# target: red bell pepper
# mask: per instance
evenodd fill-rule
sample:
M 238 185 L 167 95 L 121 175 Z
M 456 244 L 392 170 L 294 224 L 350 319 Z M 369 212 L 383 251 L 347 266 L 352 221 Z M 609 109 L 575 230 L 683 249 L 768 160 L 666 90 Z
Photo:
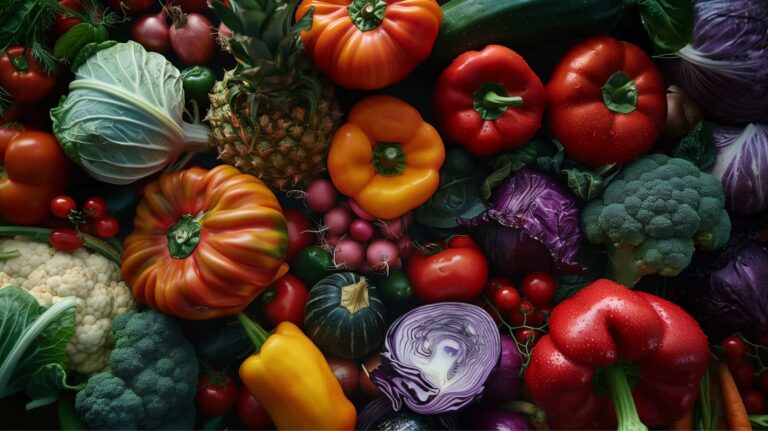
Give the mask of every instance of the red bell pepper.
M 40 223 L 48 217 L 51 199 L 65 191 L 71 166 L 69 160 L 52 134 L 38 131 L 26 131 L 16 128 L 0 127 L 0 164 L 5 168 L 0 178 L 0 218 L 15 224 L 28 225 Z
M 624 163 L 649 151 L 658 136 L 665 121 L 667 113 L 665 86 L 657 69 L 647 54 L 637 46 L 608 37 L 596 37 L 584 41 L 573 47 L 558 64 L 546 88 L 548 104 L 548 120 L 550 133 L 563 145 L 566 156 L 595 168 L 611 163 Z
M 45 72 L 31 54 L 31 51 L 21 46 L 13 46 L 0 53 L 0 84 L 13 98 L 16 102 L 25 103 L 31 103 L 36 102 L 50 95 L 56 85 L 56 77 Z
M 668 425 L 686 413 L 696 400 L 700 381 L 707 367 L 709 351 L 707 339 L 695 320 L 675 304 L 650 294 L 632 291 L 612 281 L 597 280 L 554 308 L 550 318 L 549 333 L 536 344 L 531 363 L 524 376 L 526 385 L 537 404 L 545 410 L 551 429 L 582 429 L 587 428 L 610 429 L 637 430 Z
M 459 56 L 439 75 L 434 97 L 434 107 L 442 126 L 441 132 L 447 140 L 460 144 L 475 156 L 489 156 L 523 146 L 540 129 L 545 103 L 545 91 L 541 82 L 522 57 L 508 48 L 497 45 L 490 45 L 479 51 L 469 51 Z

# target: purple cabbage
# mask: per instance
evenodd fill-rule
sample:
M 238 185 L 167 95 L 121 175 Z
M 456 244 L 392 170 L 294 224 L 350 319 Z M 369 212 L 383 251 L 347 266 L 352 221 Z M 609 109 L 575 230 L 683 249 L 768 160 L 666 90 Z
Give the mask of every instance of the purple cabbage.
M 470 415 L 466 425 L 466 429 L 497 431 L 531 431 L 534 429 L 522 414 L 516 412 L 505 410 L 479 410 Z
M 492 207 L 474 218 L 458 220 L 460 226 L 470 229 L 471 234 L 481 247 L 492 269 L 497 273 L 509 275 L 524 274 L 536 271 L 550 271 L 555 268 L 571 272 L 582 268 L 574 259 L 582 238 L 577 200 L 570 192 L 545 174 L 524 167 L 494 189 L 490 202 Z
M 682 87 L 713 116 L 727 123 L 742 124 L 755 121 L 764 121 L 768 116 L 768 0 L 699 0 L 694 3 L 694 42 L 675 53 L 681 60 L 677 68 L 678 85 Z
M 717 154 L 712 173 L 722 182 L 727 200 L 728 209 L 733 213 L 745 215 L 755 214 L 764 210 L 768 209 L 768 126 L 761 124 L 749 124 L 746 128 L 714 127 L 713 132 L 715 138 Z
M 749 337 L 756 337 L 768 330 L 768 263 L 768 251 L 763 244 L 752 241 L 744 241 L 742 236 L 737 236 L 729 242 L 725 249 L 712 258 L 695 262 L 692 284 L 680 302 L 700 324 L 712 343 L 718 343 L 727 336 L 740 332 Z M 717 264 L 727 258 L 724 266 Z
M 489 314 L 481 308 L 467 303 L 445 302 L 417 307 L 397 319 L 389 328 L 381 354 L 382 364 L 370 374 L 371 380 L 392 403 L 392 408 L 397 412 L 404 405 L 414 412 L 426 415 L 454 412 L 476 401 L 482 394 L 485 381 L 498 362 L 500 353 L 500 338 L 498 328 Z
M 385 430 L 402 429 L 410 431 L 433 430 L 455 430 L 459 429 L 459 424 L 455 416 L 449 415 L 437 415 L 427 416 L 417 414 L 406 409 L 402 409 L 398 412 L 392 409 L 392 404 L 387 398 L 382 396 L 368 403 L 359 414 L 357 418 L 356 429 L 361 430 Z

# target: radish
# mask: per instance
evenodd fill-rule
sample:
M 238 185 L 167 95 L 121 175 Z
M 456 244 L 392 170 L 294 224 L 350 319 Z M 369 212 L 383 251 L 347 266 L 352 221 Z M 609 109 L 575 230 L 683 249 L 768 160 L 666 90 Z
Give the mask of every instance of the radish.
M 352 239 L 359 241 L 364 243 L 371 239 L 374 233 L 374 229 L 372 224 L 368 221 L 359 218 L 352 221 L 349 228 L 349 234 Z
M 323 221 L 329 233 L 339 236 L 343 235 L 346 233 L 350 226 L 352 216 L 349 210 L 341 206 L 337 206 L 327 211 L 323 217 Z
M 413 216 L 411 212 L 409 212 L 396 219 L 388 220 L 379 220 L 377 223 L 380 235 L 385 239 L 392 241 L 397 241 L 406 233 L 413 220 Z
M 371 221 L 375 220 L 375 217 L 371 215 L 359 206 L 354 200 L 350 199 L 348 201 L 351 209 L 357 216 L 365 220 Z
M 334 234 L 326 233 L 323 237 L 323 241 L 327 246 L 332 248 L 336 247 L 336 246 L 342 237 Z
M 404 233 L 396 243 L 400 257 L 404 260 L 409 259 L 413 252 L 414 248 L 412 240 L 410 236 Z
M 324 213 L 333 208 L 337 198 L 337 192 L 331 181 L 324 179 L 316 179 L 310 183 L 306 189 L 306 194 L 307 204 L 310 209 L 315 212 Z
M 362 267 L 365 262 L 365 254 L 363 247 L 360 243 L 348 238 L 343 238 L 339 240 L 334 249 L 334 262 L 337 267 L 342 267 L 348 269 L 354 270 Z
M 380 271 L 383 270 L 387 271 L 395 266 L 399 258 L 398 250 L 396 245 L 388 240 L 378 239 L 370 243 L 367 249 L 366 255 L 368 264 L 373 268 Z

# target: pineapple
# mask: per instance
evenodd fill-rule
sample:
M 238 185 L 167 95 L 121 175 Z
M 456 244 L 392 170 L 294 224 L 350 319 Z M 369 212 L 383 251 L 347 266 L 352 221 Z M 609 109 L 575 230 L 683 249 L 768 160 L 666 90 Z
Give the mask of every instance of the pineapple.
M 335 98 L 333 85 L 321 76 L 303 53 L 303 46 L 299 33 L 311 26 L 311 12 L 291 26 L 293 15 L 298 0 L 230 0 L 231 10 L 219 2 L 213 4 L 222 21 L 234 32 L 226 47 L 236 58 L 239 64 L 235 69 L 226 72 L 222 81 L 217 82 L 209 95 L 211 106 L 205 119 L 212 128 L 211 139 L 217 148 L 219 159 L 259 178 L 274 190 L 281 192 L 302 187 L 324 171 L 331 138 L 341 119 L 342 115 Z

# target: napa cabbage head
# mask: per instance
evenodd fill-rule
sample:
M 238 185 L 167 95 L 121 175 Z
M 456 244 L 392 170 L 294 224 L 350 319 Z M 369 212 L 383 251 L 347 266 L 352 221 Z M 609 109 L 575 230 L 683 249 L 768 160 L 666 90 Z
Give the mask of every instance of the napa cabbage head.
M 182 118 L 185 98 L 179 71 L 160 54 L 148 52 L 138 43 L 131 41 L 100 50 L 75 70 L 75 78 L 69 85 L 70 92 L 51 113 L 54 132 L 66 154 L 89 174 L 98 180 L 113 184 L 128 184 L 159 171 L 185 154 L 205 150 L 208 146 L 208 128 L 203 125 L 184 122 Z

